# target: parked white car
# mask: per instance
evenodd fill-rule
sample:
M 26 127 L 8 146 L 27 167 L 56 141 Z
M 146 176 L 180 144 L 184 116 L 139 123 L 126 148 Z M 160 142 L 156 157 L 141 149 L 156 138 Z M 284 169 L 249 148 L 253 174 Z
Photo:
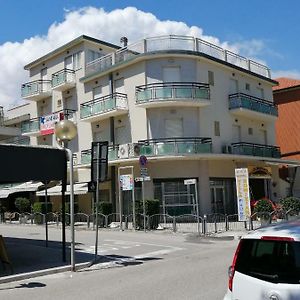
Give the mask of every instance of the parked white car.
M 248 234 L 241 239 L 235 253 L 232 264 L 229 268 L 229 274 L 228 290 L 223 300 L 300 300 L 300 219 L 289 222 L 283 222 L 258 229 Z

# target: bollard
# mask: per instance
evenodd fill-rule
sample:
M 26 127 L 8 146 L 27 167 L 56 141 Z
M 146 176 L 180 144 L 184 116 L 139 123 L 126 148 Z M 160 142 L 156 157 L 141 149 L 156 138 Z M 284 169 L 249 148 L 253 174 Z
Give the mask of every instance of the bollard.
M 203 224 L 202 228 L 203 226 L 202 230 L 204 235 L 206 234 L 206 229 L 207 221 L 207 217 L 208 216 L 204 215 L 203 220 Z
M 108 217 L 109 216 L 105 215 L 105 228 L 108 228 Z
M 174 216 L 173 219 L 173 232 L 176 232 L 176 220 Z
M 214 225 L 215 229 L 215 233 L 217 233 L 217 222 L 216 217 L 215 215 Z
M 228 217 L 229 216 L 225 215 L 225 231 L 228 231 L 229 230 L 229 226 Z

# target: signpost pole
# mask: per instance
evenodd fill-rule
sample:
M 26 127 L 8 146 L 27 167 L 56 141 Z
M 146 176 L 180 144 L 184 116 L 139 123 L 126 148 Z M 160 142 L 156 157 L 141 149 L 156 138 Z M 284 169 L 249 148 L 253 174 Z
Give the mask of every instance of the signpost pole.
M 195 191 L 196 205 L 197 221 L 198 225 L 197 223 L 198 227 L 198 233 L 200 236 L 200 226 L 199 211 L 199 204 L 198 193 L 197 180 L 194 185 L 195 185 Z
M 123 209 L 122 204 L 122 194 L 121 183 L 120 172 L 120 168 L 118 168 L 118 179 L 119 183 L 118 185 L 119 193 L 118 197 L 119 195 L 119 212 L 120 224 L 120 228 L 121 232 L 123 230 L 122 213 Z
M 133 211 L 133 229 L 135 232 L 136 226 L 136 218 L 135 203 L 134 187 L 134 179 L 133 166 L 131 167 L 132 175 L 132 185 L 133 183 L 132 190 L 132 195 Z
M 96 170 L 96 207 L 95 211 L 96 215 L 96 232 L 95 249 L 95 258 L 94 256 L 95 261 L 96 261 L 98 253 L 98 217 L 99 199 L 99 164 L 98 159 L 99 161 L 100 146 L 98 142 L 96 149 L 97 149 L 96 154 L 97 159 Z
M 146 214 L 145 199 L 144 183 L 145 179 L 144 181 L 144 176 L 141 178 L 143 178 L 142 183 L 142 193 L 143 209 L 143 220 L 144 232 L 146 232 L 146 217 L 145 212 Z

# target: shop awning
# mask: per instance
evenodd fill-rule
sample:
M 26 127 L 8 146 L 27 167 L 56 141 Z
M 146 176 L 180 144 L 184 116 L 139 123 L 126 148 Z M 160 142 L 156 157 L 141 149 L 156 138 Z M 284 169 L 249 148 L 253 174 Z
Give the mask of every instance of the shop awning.
M 43 184 L 40 182 L 33 182 L 29 181 L 31 182 L 27 182 L 20 184 L 15 185 L 15 184 L 9 187 L 7 187 L 0 189 L 0 198 L 6 198 L 11 194 L 19 192 L 34 192 L 38 190 Z
M 88 183 L 75 183 L 74 186 L 74 193 L 75 195 L 86 194 L 88 191 Z M 50 196 L 60 196 L 62 193 L 62 186 L 60 185 L 47 189 L 47 195 Z M 36 193 L 37 196 L 45 196 L 45 190 L 44 190 Z M 70 185 L 67 185 L 66 195 L 70 195 Z

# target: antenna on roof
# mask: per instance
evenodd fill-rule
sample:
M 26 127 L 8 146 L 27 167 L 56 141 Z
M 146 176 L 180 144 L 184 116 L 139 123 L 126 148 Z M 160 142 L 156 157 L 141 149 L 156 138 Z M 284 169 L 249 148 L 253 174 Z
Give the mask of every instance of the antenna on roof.
M 128 42 L 128 38 L 124 36 L 120 38 L 120 43 L 123 43 L 123 46 L 126 47 L 127 47 Z

